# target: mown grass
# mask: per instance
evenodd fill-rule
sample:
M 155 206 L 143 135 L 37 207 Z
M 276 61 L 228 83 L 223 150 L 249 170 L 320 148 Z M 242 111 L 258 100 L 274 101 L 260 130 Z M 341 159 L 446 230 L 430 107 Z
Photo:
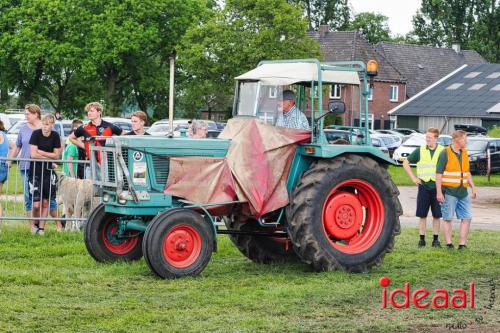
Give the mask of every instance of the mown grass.
M 350 274 L 342 272 L 313 273 L 307 265 L 301 263 L 266 265 L 254 264 L 242 256 L 226 237 L 219 237 L 219 250 L 200 277 L 174 280 L 161 280 L 152 275 L 144 262 L 103 264 L 96 263 L 87 253 L 80 233 L 58 234 L 50 230 L 42 237 L 31 236 L 26 226 L 19 224 L 5 225 L 0 237 L 0 332 L 185 332 L 189 331 L 242 332 L 383 332 L 424 331 L 432 329 L 445 330 L 447 324 L 474 321 L 481 316 L 480 330 L 500 328 L 498 313 L 500 307 L 497 300 L 492 310 L 484 309 L 490 295 L 489 281 L 494 278 L 497 284 L 500 275 L 499 242 L 500 233 L 491 231 L 473 231 L 470 237 L 469 249 L 464 252 L 428 248 L 421 250 L 416 249 L 417 230 L 404 228 L 398 238 L 394 252 L 386 256 L 384 263 L 368 274 Z M 447 310 L 419 309 L 381 309 L 381 288 L 377 282 L 381 276 L 389 276 L 393 282 L 390 288 L 403 287 L 405 281 L 410 281 L 412 288 L 443 289 L 465 288 L 472 279 L 476 284 L 476 309 Z
M 408 176 L 402 166 L 394 166 L 390 165 L 388 170 L 393 180 L 397 186 L 413 186 L 414 184 Z M 490 181 L 487 176 L 473 175 L 473 180 L 476 186 L 491 186 L 496 187 L 500 186 L 500 173 L 490 174 Z M 416 175 L 415 168 L 412 168 L 412 169 Z

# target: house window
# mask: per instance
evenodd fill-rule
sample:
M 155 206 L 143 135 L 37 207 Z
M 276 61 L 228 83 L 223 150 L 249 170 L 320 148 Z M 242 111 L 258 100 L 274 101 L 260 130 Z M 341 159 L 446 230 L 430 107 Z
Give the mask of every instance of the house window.
M 277 96 L 277 87 L 273 86 L 275 87 L 269 87 L 269 98 L 271 99 L 275 99 Z
M 341 97 L 341 85 L 337 84 L 332 84 L 330 88 L 330 93 L 329 95 L 330 99 L 340 99 Z
M 392 102 L 397 102 L 398 100 L 398 86 L 390 86 L 389 96 L 389 100 Z
M 462 83 L 454 83 L 452 84 L 445 89 L 447 90 L 455 90 L 462 86 L 464 84 Z
M 371 101 L 373 100 L 373 92 L 374 88 L 369 88 L 369 93 L 367 97 L 368 100 Z
M 471 72 L 467 74 L 463 77 L 466 78 L 474 78 L 481 74 L 483 72 Z

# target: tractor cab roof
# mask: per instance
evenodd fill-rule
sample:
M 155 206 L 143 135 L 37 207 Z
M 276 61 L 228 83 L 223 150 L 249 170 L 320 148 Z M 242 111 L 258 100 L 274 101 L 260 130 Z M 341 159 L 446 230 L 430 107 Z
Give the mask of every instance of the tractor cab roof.
M 235 78 L 236 80 L 245 81 L 259 81 L 263 84 L 268 85 L 289 85 L 303 82 L 318 81 L 318 63 L 310 62 L 264 62 L 254 69 Z M 333 83 L 359 85 L 360 81 L 357 72 L 353 71 L 336 70 L 331 67 L 329 69 L 322 65 L 321 78 L 323 83 Z

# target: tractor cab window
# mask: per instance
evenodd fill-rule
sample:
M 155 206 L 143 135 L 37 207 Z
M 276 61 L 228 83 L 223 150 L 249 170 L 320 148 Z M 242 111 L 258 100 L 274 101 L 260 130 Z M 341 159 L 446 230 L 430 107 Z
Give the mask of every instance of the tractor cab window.
M 236 116 L 249 116 L 254 117 L 263 122 L 274 125 L 278 117 L 278 109 L 282 100 L 282 86 L 270 85 L 266 85 L 259 82 L 239 82 L 238 96 L 235 113 Z

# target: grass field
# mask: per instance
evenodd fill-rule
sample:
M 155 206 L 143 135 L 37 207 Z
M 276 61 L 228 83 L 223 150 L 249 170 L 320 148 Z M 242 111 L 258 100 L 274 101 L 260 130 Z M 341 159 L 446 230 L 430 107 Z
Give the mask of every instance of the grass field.
M 402 166 L 389 166 L 389 172 L 393 180 L 397 186 L 410 186 L 415 185 L 408 176 Z M 478 186 L 492 186 L 496 187 L 500 186 L 500 173 L 491 174 L 489 182 L 487 176 L 483 176 L 473 175 L 473 179 L 474 183 Z M 412 168 L 415 174 L 416 174 L 415 168 Z
M 500 329 L 498 294 L 492 310 L 485 309 L 491 296 L 490 280 L 500 283 L 500 233 L 489 231 L 473 231 L 470 237 L 469 249 L 463 252 L 428 248 L 420 250 L 416 248 L 417 229 L 404 229 L 398 238 L 394 252 L 386 256 L 384 263 L 368 274 L 350 274 L 342 272 L 314 273 L 304 264 L 257 265 L 251 262 L 241 255 L 226 237 L 219 237 L 219 248 L 201 277 L 172 280 L 161 280 L 152 275 L 143 260 L 131 263 L 98 264 L 87 254 L 80 233 L 57 234 L 49 230 L 44 237 L 31 236 L 26 226 L 19 224 L 4 225 L 0 238 L 0 332 L 178 332 L 196 331 L 235 332 L 419 332 L 432 330 L 445 331 L 447 326 L 463 323 L 482 332 Z M 389 276 L 393 282 L 389 289 L 402 287 L 407 280 L 411 283 L 411 288 L 444 289 L 464 288 L 473 280 L 476 286 L 476 309 L 381 309 L 381 288 L 377 282 L 381 276 Z

